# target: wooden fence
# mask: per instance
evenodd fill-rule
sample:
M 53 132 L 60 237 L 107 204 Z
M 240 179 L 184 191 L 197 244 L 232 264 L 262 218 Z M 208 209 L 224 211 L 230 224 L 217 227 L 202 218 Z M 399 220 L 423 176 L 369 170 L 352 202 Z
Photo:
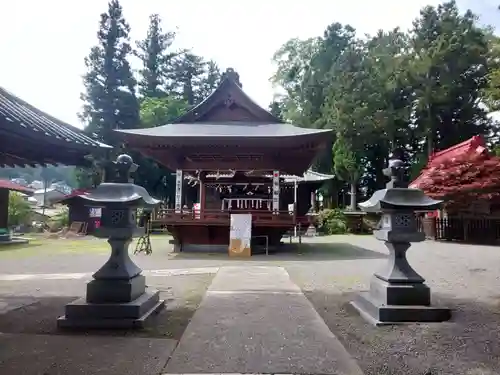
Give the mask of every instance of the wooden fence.
M 425 233 L 427 238 L 436 240 L 453 241 L 483 244 L 500 244 L 500 218 L 486 218 L 449 217 L 447 218 L 421 218 L 419 221 L 419 229 Z

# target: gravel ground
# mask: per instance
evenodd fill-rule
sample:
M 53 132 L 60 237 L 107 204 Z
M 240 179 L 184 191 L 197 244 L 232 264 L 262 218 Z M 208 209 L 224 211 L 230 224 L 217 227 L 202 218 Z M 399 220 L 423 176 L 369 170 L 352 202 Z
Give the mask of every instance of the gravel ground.
M 358 361 L 367 375 L 434 374 L 459 375 L 500 374 L 500 248 L 496 247 L 427 242 L 414 245 L 408 252 L 408 259 L 415 269 L 424 276 L 433 293 L 433 303 L 453 308 L 453 320 L 446 323 L 374 328 L 364 322 L 348 304 L 356 291 L 367 289 L 372 273 L 384 265 L 387 253 L 383 244 L 368 236 L 331 236 L 304 240 L 306 244 L 292 253 L 253 257 L 247 260 L 231 259 L 224 255 L 174 254 L 165 239 L 155 239 L 152 256 L 139 255 L 132 258 L 144 269 L 215 267 L 229 265 L 264 265 L 285 267 L 294 281 L 300 286 L 332 331 Z M 0 295 L 45 295 L 41 303 L 1 316 L 0 332 L 53 333 L 54 317 L 60 314 L 65 303 L 84 292 L 84 281 L 72 281 L 48 280 L 35 282 L 37 291 L 33 282 L 0 282 Z M 167 311 L 159 316 L 158 328 L 142 333 L 150 337 L 180 337 L 212 278 L 208 274 L 148 279 L 149 284 L 164 290 L 165 296 L 174 298 Z M 23 258 L 3 257 L 0 261 L 0 273 L 54 273 L 95 271 L 109 256 L 103 252 L 60 254 L 48 252 Z
M 363 321 L 349 303 L 356 291 L 367 289 L 371 274 L 384 264 L 385 259 L 368 259 L 348 260 L 316 264 L 314 268 L 303 265 L 288 266 L 287 269 L 293 280 L 300 286 L 332 331 L 341 341 L 367 375 L 417 374 L 428 375 L 447 374 L 485 375 L 500 374 L 500 278 L 498 270 L 500 263 L 500 248 L 483 246 L 461 245 L 445 243 L 424 242 L 413 246 L 407 256 L 415 269 L 425 277 L 433 293 L 433 304 L 452 307 L 454 316 L 450 322 L 434 324 L 419 324 L 391 327 L 373 327 Z M 339 237 L 331 238 L 332 242 L 349 242 L 384 254 L 384 245 L 369 237 Z

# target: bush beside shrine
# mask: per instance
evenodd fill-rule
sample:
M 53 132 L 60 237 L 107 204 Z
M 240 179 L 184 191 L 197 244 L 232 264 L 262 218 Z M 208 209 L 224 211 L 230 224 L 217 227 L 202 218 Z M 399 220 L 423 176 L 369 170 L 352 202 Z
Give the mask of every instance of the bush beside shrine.
M 318 229 L 320 233 L 327 235 L 340 234 L 344 234 L 348 232 L 347 221 L 345 216 L 341 210 L 337 208 L 333 209 L 325 209 L 320 211 L 317 219 L 318 221 Z

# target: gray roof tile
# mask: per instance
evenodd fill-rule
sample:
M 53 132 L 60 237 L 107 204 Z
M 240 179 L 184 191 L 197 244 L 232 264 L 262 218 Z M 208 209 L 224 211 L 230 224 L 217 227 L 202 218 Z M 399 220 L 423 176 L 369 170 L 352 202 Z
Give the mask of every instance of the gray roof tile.
M 157 127 L 144 129 L 120 130 L 116 131 L 127 134 L 156 137 L 183 138 L 188 137 L 192 138 L 203 137 L 217 138 L 228 137 L 252 137 L 257 138 L 280 137 L 298 136 L 325 133 L 331 133 L 332 129 L 317 129 L 303 128 L 284 123 L 265 123 L 261 124 L 240 122 L 225 122 L 221 123 L 205 122 L 200 122 L 196 123 L 183 123 L 169 124 Z

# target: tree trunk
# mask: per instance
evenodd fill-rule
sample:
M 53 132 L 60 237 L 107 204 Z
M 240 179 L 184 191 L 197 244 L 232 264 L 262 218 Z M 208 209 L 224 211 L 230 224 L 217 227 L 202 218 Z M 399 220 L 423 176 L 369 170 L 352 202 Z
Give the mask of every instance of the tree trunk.
M 427 133 L 428 131 L 427 138 L 427 152 L 428 158 L 429 160 L 432 154 L 433 154 L 434 146 L 434 128 L 433 124 L 432 113 L 430 105 L 427 105 L 427 114 L 428 126 Z
M 357 184 L 355 183 L 351 183 L 350 188 L 350 211 L 357 211 L 356 199 L 357 191 Z

